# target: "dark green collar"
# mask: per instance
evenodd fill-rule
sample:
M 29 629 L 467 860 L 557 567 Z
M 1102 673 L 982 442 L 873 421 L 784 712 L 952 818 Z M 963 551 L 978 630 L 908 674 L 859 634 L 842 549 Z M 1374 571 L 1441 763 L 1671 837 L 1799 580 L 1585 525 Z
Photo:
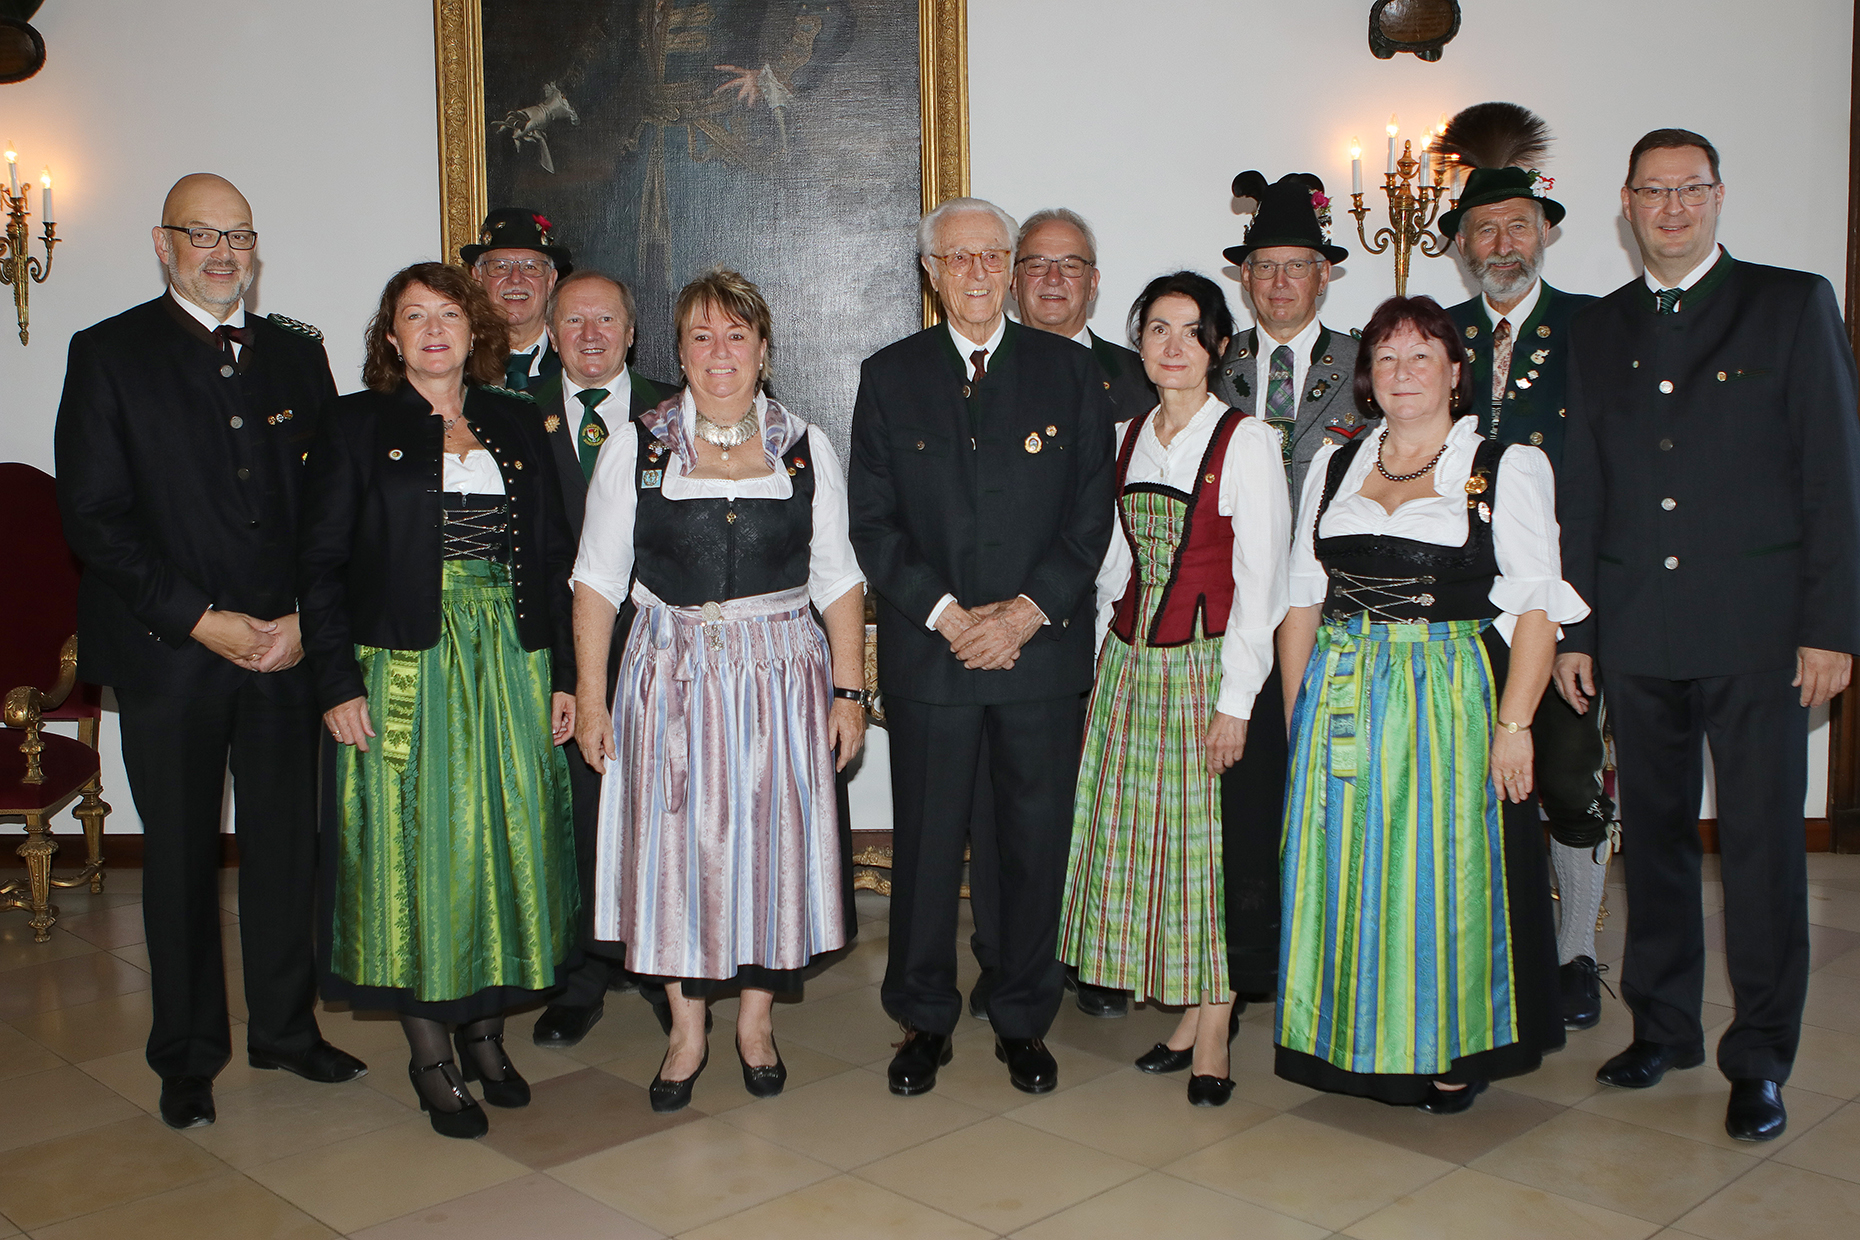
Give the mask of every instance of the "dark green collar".
M 1683 314 L 1689 308 L 1696 307 L 1727 280 L 1736 263 L 1728 249 L 1721 246 L 1718 259 L 1701 279 L 1682 295 L 1676 314 Z M 1643 279 L 1636 281 L 1638 303 L 1649 313 L 1654 312 L 1657 305 L 1656 296 Z

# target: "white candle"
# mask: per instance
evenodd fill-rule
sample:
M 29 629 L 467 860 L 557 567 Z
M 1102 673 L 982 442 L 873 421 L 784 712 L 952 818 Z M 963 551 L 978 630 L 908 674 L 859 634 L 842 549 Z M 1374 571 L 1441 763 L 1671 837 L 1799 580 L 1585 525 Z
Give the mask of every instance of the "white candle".
M 52 189 L 52 179 L 48 167 L 42 172 L 42 219 L 44 224 L 49 225 L 54 224 Z
M 19 192 L 17 172 L 17 153 L 9 148 L 5 153 L 11 185 L 11 191 L 16 197 Z
M 1388 161 L 1387 172 L 1392 175 L 1397 171 L 1396 141 L 1399 130 L 1396 116 L 1392 114 L 1386 130 L 1388 137 Z
M 1351 149 L 1351 156 L 1353 193 L 1360 195 L 1363 191 L 1361 152 L 1360 140 L 1353 137 Z

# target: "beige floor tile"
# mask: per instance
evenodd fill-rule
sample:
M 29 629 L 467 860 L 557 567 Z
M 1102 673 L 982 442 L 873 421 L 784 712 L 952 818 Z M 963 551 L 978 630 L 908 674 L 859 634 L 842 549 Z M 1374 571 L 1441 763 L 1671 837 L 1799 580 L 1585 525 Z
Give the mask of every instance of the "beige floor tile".
M 47 1071 L 13 1078 L 5 1084 L 4 1109 L 10 1121 L 0 1125 L 0 1152 L 36 1144 L 140 1114 L 135 1106 L 110 1089 L 74 1067 L 60 1066 Z
M 1122 1018 L 1108 1019 L 1088 1016 L 1078 1010 L 1072 994 L 1068 991 L 1046 1040 L 1077 1048 L 1118 1063 L 1128 1064 L 1168 1036 L 1178 1023 L 1179 1015 L 1147 1005 L 1132 1005 L 1129 1014 Z
M 1755 1158 L 1643 1127 L 1571 1109 L 1472 1163 L 1472 1168 L 1661 1224 L 1670 1224 L 1691 1207 L 1755 1165 Z
M 1274 1069 L 1275 1049 L 1272 1039 L 1274 1025 L 1269 1017 L 1256 1022 L 1242 1019 L 1238 1036 L 1230 1046 L 1230 1075 L 1236 1083 L 1235 1097 L 1277 1111 L 1287 1111 L 1321 1096 L 1319 1092 L 1278 1077 Z
M 1847 977 L 1860 977 L 1860 947 L 1854 947 L 1827 961 L 1817 970 Z
M 1346 1229 L 1344 1235 L 1361 1240 L 1504 1240 L 1640 1240 L 1657 1230 L 1657 1224 L 1462 1168 L 1406 1196 Z
M 1003 1234 L 1027 1225 L 1145 1172 L 1141 1166 L 1001 1117 L 995 1117 L 859 1169 L 859 1177 L 990 1230 Z
M 1122 1240 L 1159 1234 L 1158 1226 L 1166 1221 L 1169 1234 L 1194 1237 L 1244 1237 L 1248 1240 L 1321 1240 L 1329 1234 L 1327 1230 L 1158 1172 L 1147 1173 L 1013 1233 L 1014 1240 Z
M 1860 1183 L 1860 1104 L 1849 1104 L 1812 1127 L 1805 1127 L 1791 1144 L 1775 1153 L 1773 1160 L 1803 1169 Z M 1790 1128 L 1793 1133 L 1798 1128 L 1798 1117 L 1791 1108 Z
M 1272 1117 L 1274 1110 L 1236 1097 L 1220 1108 L 1190 1106 L 1185 1098 L 1187 1075 L 1154 1076 L 1125 1067 L 1007 1112 L 1009 1118 L 1147 1167 L 1160 1167 Z
M 1163 1168 L 1170 1174 L 1323 1227 L 1342 1228 L 1453 1170 L 1450 1163 L 1289 1115 L 1281 1115 Z
M 1830 1096 L 1849 1099 L 1860 1097 L 1860 1025 L 1844 1030 L 1827 1029 L 1814 1025 L 1804 1025 L 1789 1085 Z
M 49 1070 L 63 1065 L 65 1061 L 48 1049 L 6 1024 L 0 1022 L 0 1081 Z
M 544 1175 L 533 1173 L 496 1186 L 462 1196 L 353 1233 L 354 1240 L 509 1240 L 513 1237 L 546 1237 L 550 1240 L 658 1240 L 662 1234 Z
M 1294 1109 L 1290 1114 L 1455 1164 L 1466 1164 L 1560 1113 L 1563 1107 L 1499 1087 L 1490 1088 L 1466 1113 L 1451 1117 L 1436 1116 L 1410 1107 L 1392 1107 L 1367 1099 L 1325 1094 Z
M 8 1240 L 12 1237 L 18 1236 L 22 1234 L 4 1215 L 0 1215 L 0 1240 Z
M 1860 1184 L 1769 1161 L 1735 1181 L 1676 1222 L 1685 1231 L 1712 1240 L 1839 1240 L 1860 1234 Z
M 146 943 L 139 942 L 121 947 L 110 949 L 111 954 L 146 973 L 151 969 L 148 949 Z
M 835 1174 L 832 1168 L 712 1118 L 704 1119 L 563 1165 L 548 1173 L 563 1183 L 667 1234 L 677 1234 L 739 1212 Z
M 798 1088 L 791 1083 L 780 1096 L 722 1112 L 720 1118 L 734 1126 L 844 1171 L 858 1167 L 985 1119 L 989 1112 L 960 1103 L 939 1091 L 911 1099 L 891 1095 L 882 1077 L 869 1070 L 853 1069 Z
M 60 1008 L 13 1020 L 12 1026 L 71 1062 L 78 1063 L 147 1045 L 152 1009 L 149 992 L 144 989 L 72 1007 Z
M 336 1236 L 335 1232 L 241 1174 L 228 1172 L 152 1196 L 35 1231 L 35 1240 L 117 1240 L 129 1236 L 139 1240 L 201 1240 L 206 1236 L 280 1240 L 317 1240 Z
M 127 1203 L 226 1171 L 225 1165 L 155 1119 L 144 1114 L 9 1152 L 4 1159 L 5 1176 L 0 1176 L 0 1212 L 28 1232 L 70 1218 Z
M 71 916 L 62 917 L 59 924 L 68 932 L 102 949 L 109 950 L 144 942 L 143 907 L 138 900 Z
M 1605 1088 L 1595 1080 L 1595 1073 L 1607 1060 L 1622 1051 L 1632 1041 L 1632 1020 L 1625 1006 L 1603 994 L 1603 1018 L 1597 1026 L 1587 1031 L 1568 1031 L 1565 1048 L 1546 1057 L 1541 1067 L 1528 1075 L 1506 1078 L 1501 1084 L 1504 1089 L 1565 1106 L 1573 1106 Z
M 1860 933 L 1860 892 L 1839 887 L 1810 882 L 1809 891 L 1809 917 L 1810 923 Z
M 94 1002 L 100 999 L 149 989 L 149 975 L 106 952 L 97 951 L 19 968 L 6 973 L 6 985 L 0 988 L 0 1019 L 18 1024 L 26 1017 Z
M 682 1233 L 681 1240 L 953 1240 L 980 1240 L 995 1234 L 851 1176 L 841 1175 L 806 1187 L 716 1222 Z
M 649 1004 L 637 994 L 607 996 L 604 1006 L 604 1015 L 579 1045 L 564 1051 L 550 1051 L 586 1066 L 595 1066 L 614 1059 L 628 1049 L 656 1039 L 663 1048 L 665 1037 Z
M 1707 950 L 1705 959 L 1703 997 L 1705 1001 L 1725 1006 L 1734 1006 L 1735 1001 L 1731 989 L 1727 969 L 1727 958 L 1722 950 Z
M 1803 1015 L 1804 1023 L 1844 1032 L 1860 1032 L 1860 978 L 1853 978 L 1821 971 L 1810 975 L 1807 1000 Z
M 853 1064 L 869 1064 L 890 1058 L 892 1045 L 903 1037 L 899 1024 L 884 1013 L 876 990 L 868 987 L 805 1003 L 777 1015 L 776 1035 L 783 1044 L 798 1043 Z
M 317 1084 L 284 1072 L 251 1072 L 260 1079 L 242 1088 L 233 1088 L 231 1082 L 215 1081 L 216 1124 L 187 1131 L 184 1135 L 235 1168 L 245 1169 L 406 1122 L 414 1112 L 412 1101 L 398 1102 L 356 1083 Z
M 699 1119 L 701 1115 L 691 1110 L 664 1115 L 652 1111 L 646 1089 L 598 1070 L 587 1068 L 535 1084 L 531 1105 L 513 1111 L 490 1108 L 491 1132 L 485 1139 L 485 1145 L 531 1169 L 544 1170 Z
M 463 1194 L 519 1177 L 526 1169 L 477 1142 L 445 1139 L 433 1132 L 426 1118 L 417 1115 L 403 1123 L 248 1169 L 247 1175 L 340 1232 L 346 1233 L 446 1201 Z
M 663 1063 L 669 1040 L 654 1021 L 648 1020 L 607 1031 L 605 1020 L 578 1046 L 566 1052 L 544 1052 L 559 1055 L 579 1069 L 591 1066 L 642 1087 L 649 1085 Z M 719 1079 L 728 1073 L 712 1073 L 733 1063 L 733 1026 L 728 1020 L 719 1020 L 707 1038 L 711 1060 L 694 1089 L 694 1099 L 717 1091 Z M 597 1037 L 601 1038 L 598 1053 L 593 1048 Z M 777 1029 L 778 1044 L 784 1040 Z
M 1579 1105 L 1579 1110 L 1637 1124 L 1725 1149 L 1760 1157 L 1769 1157 L 1838 1109 L 1843 1101 L 1789 1085 L 1784 1087 L 1784 1101 L 1790 1120 L 1787 1132 L 1775 1142 L 1755 1143 L 1736 1141 L 1725 1132 L 1724 1123 L 1730 1084 L 1710 1065 L 1697 1070 L 1669 1073 L 1656 1088 L 1628 1090 L 1604 1087 Z
M 134 1049 L 78 1063 L 77 1067 L 148 1113 L 156 1113 L 159 1103 L 160 1079 L 147 1064 L 142 1042 L 147 1038 L 144 1030 Z M 216 1099 L 232 1092 L 250 1087 L 268 1079 L 275 1079 L 278 1074 L 250 1068 L 243 1054 L 236 1054 L 214 1080 Z M 235 1046 L 243 1036 L 242 1028 L 235 1026 Z
M 25 915 L 10 911 L 0 914 L 0 973 L 89 953 L 96 951 L 95 945 L 66 931 L 61 924 L 55 925 L 47 942 L 36 943 Z
M 1018 1091 L 1011 1083 L 1006 1066 L 995 1057 L 995 1041 L 991 1028 L 983 1022 L 966 1020 L 959 1028 L 952 1044 L 953 1060 L 939 1070 L 935 1093 L 993 1113 L 1002 1113 L 1027 1104 L 1034 1096 Z M 1054 1041 L 1047 1044 L 1058 1066 L 1057 1091 L 1063 1092 L 1108 1073 L 1120 1070 L 1120 1064 Z M 882 1073 L 891 1058 L 889 1047 L 883 1059 L 868 1066 Z

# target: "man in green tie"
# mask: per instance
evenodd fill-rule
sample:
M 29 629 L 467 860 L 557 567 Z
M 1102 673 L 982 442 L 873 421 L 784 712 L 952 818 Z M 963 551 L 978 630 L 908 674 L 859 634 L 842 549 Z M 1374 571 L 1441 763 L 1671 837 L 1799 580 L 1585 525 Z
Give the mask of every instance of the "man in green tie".
M 556 464 L 570 527 L 578 539 L 585 513 L 587 490 L 601 446 L 611 434 L 631 434 L 631 419 L 676 394 L 673 389 L 632 372 L 626 361 L 634 339 L 634 301 L 625 283 L 597 271 L 583 269 L 557 282 L 546 307 L 547 335 L 561 361 L 561 371 L 534 390 Z M 628 988 L 621 945 L 593 941 L 592 933 L 595 822 L 601 779 L 580 756 L 572 740 L 568 744 L 584 921 L 584 963 L 570 973 L 565 987 L 537 1021 L 532 1038 L 539 1047 L 573 1047 L 601 1017 L 606 990 Z M 631 614 L 623 614 L 615 630 L 615 641 L 623 642 Z M 621 664 L 617 652 L 609 660 L 610 678 Z
M 511 351 L 505 367 L 505 386 L 519 392 L 539 387 L 561 369 L 561 361 L 546 336 L 545 311 L 558 281 L 573 272 L 569 249 L 551 242 L 551 224 L 544 216 L 527 208 L 499 208 L 486 215 L 478 244 L 463 246 L 459 256 L 494 302 L 505 313 L 509 326 Z

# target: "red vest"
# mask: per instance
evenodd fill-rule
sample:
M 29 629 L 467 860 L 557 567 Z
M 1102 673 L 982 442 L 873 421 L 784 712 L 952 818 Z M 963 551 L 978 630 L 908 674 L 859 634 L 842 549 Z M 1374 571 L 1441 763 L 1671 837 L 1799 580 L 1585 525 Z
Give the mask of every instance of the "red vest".
M 1218 495 L 1227 447 L 1242 418 L 1250 416 L 1232 408 L 1222 416 L 1202 461 L 1188 503 L 1182 537 L 1148 635 L 1149 646 L 1184 646 L 1197 637 L 1196 615 L 1201 614 L 1201 633 L 1210 637 L 1224 634 L 1235 590 L 1232 572 L 1233 527 L 1218 514 Z M 1126 480 L 1136 441 L 1152 412 L 1133 420 L 1118 457 L 1117 474 L 1120 496 L 1137 489 L 1180 495 L 1176 489 L 1149 483 L 1128 486 Z M 1139 566 L 1133 562 L 1130 581 L 1114 612 L 1111 629 L 1125 644 L 1134 644 Z M 1119 503 L 1120 526 L 1136 560 L 1138 550 L 1126 512 Z

